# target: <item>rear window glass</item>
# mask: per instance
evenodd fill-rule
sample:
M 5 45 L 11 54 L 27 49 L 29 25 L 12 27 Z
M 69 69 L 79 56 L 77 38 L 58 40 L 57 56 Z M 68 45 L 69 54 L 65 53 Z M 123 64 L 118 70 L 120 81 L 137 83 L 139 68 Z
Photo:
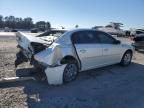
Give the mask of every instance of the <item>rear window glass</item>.
M 79 44 L 87 44 L 100 43 L 99 40 L 96 35 L 94 31 L 79 31 L 81 32 L 77 32 L 73 34 L 73 42 Z

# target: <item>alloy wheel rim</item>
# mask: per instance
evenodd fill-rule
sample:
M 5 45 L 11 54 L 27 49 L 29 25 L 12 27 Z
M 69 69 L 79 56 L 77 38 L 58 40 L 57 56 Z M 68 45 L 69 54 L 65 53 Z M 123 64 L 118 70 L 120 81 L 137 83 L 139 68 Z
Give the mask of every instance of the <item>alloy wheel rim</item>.
M 124 58 L 124 63 L 127 64 L 131 61 L 131 54 L 129 53 L 127 53 Z
M 77 73 L 77 68 L 75 64 L 69 64 L 65 70 L 65 72 L 64 76 L 66 81 L 70 81 L 74 79 Z

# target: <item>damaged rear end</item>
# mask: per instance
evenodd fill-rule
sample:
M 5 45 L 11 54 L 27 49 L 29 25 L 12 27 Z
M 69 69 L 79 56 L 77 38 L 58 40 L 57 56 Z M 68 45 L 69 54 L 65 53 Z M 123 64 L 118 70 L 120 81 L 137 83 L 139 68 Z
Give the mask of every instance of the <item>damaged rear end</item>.
M 19 48 L 19 52 L 16 54 L 15 67 L 16 67 L 20 64 L 24 62 L 30 61 L 30 64 L 33 64 L 34 62 L 34 55 L 44 50 L 48 47 L 49 47 L 49 44 L 44 41 L 37 38 L 33 36 L 28 35 L 20 32 L 19 32 L 16 34 L 16 38 L 18 43 L 17 47 Z
M 44 58 L 46 56 L 52 55 L 51 54 L 53 52 L 54 52 L 50 46 L 52 46 L 52 45 L 57 38 L 61 36 L 65 31 L 66 33 L 66 30 L 53 30 L 45 32 L 43 34 L 36 36 L 27 35 L 27 34 L 21 32 L 17 32 L 16 37 L 18 44 L 17 46 L 20 50 L 19 51 L 16 55 L 17 59 L 16 58 L 15 65 L 16 67 L 20 64 L 24 62 L 30 61 L 30 64 L 35 66 L 36 67 L 41 68 L 45 67 L 45 64 L 41 63 L 41 61 L 35 59 L 34 56 L 38 54 L 38 53 L 43 52 L 42 53 L 43 56 L 43 53 L 47 52 L 45 56 L 41 57 Z M 57 56 L 57 55 L 53 54 L 55 55 L 53 55 L 56 60 Z M 49 60 L 53 59 L 52 56 L 48 58 L 51 59 Z M 52 60 L 54 62 L 49 64 L 54 64 L 55 60 Z M 57 49 L 58 49 L 58 47 L 54 48 Z M 58 53 L 56 49 L 55 51 Z M 41 51 L 46 51 L 44 52 Z M 49 54 L 47 54 L 48 52 Z

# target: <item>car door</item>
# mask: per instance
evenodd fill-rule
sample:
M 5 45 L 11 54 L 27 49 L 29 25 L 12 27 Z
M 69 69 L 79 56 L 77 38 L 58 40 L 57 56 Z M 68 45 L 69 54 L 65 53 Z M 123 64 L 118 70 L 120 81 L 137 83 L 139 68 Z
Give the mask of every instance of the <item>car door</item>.
M 94 31 L 80 31 L 73 34 L 73 41 L 76 48 L 76 50 L 82 65 L 82 70 L 85 70 L 93 68 L 101 64 L 102 51 L 102 47 L 99 40 L 95 35 Z
M 104 65 L 116 63 L 120 62 L 121 58 L 123 53 L 121 44 L 120 43 L 116 43 L 117 40 L 110 35 L 104 32 L 98 31 L 97 30 L 97 34 L 101 42 L 102 47 L 102 51 L 103 59 L 102 57 L 103 65 Z

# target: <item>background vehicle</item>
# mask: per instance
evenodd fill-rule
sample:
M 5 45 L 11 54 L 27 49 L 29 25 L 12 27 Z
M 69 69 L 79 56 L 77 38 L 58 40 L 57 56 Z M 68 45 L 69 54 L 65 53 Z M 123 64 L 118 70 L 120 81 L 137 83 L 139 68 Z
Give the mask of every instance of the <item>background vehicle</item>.
M 96 27 L 98 31 L 99 30 L 100 30 L 108 33 L 112 35 L 123 36 L 125 36 L 125 31 L 124 31 L 119 27 L 123 27 L 121 26 L 124 24 L 120 23 L 111 22 L 110 24 L 105 26 L 106 27 L 102 27 L 100 26 Z
M 134 29 L 136 30 L 131 30 L 131 36 L 135 37 L 140 34 L 144 34 L 144 30 L 142 29 Z
M 9 27 L 5 27 L 4 30 L 6 32 L 10 32 L 10 28 Z
M 11 32 L 17 32 L 19 30 L 13 29 L 12 28 Z
M 135 37 L 133 38 L 135 39 L 133 39 L 135 43 L 134 44 L 136 50 L 143 50 L 144 52 L 144 33 L 142 34 L 143 33 L 139 34 Z
M 36 28 L 32 29 L 31 28 L 31 33 L 38 33 L 38 29 Z

